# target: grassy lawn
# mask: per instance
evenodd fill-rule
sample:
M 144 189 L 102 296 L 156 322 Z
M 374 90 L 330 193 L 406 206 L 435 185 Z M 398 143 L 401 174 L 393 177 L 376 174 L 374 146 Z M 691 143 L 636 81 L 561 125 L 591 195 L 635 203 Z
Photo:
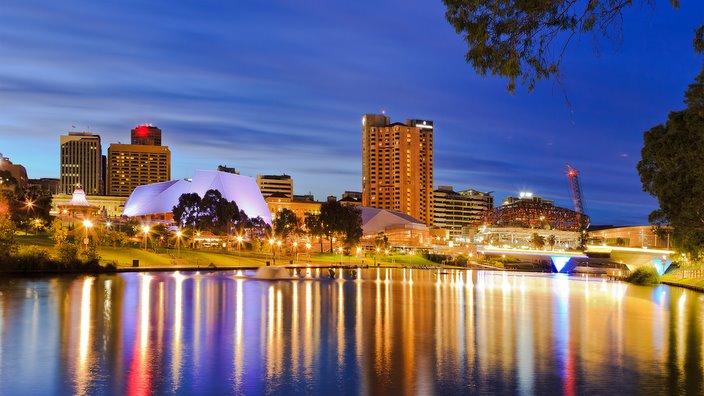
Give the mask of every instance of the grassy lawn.
M 704 278 L 682 278 L 682 274 L 678 269 L 661 277 L 661 280 L 673 283 L 699 287 L 704 289 Z
M 219 267 L 245 266 L 249 267 L 265 265 L 267 261 L 274 264 L 271 254 L 242 251 L 225 252 L 218 250 L 197 250 L 186 248 L 181 249 L 180 254 L 174 249 L 159 249 L 157 253 L 152 250 L 146 251 L 137 247 L 120 247 L 98 246 L 97 250 L 103 264 L 116 262 L 119 267 L 132 267 L 132 260 L 139 260 L 140 267 L 173 267 L 186 266 L 190 267 L 207 266 L 211 263 Z M 365 258 L 350 256 L 342 256 L 342 264 L 356 264 L 373 266 L 377 263 L 383 266 L 435 266 L 439 264 L 429 261 L 419 255 L 399 255 L 379 256 L 377 262 L 371 254 Z M 53 252 L 54 242 L 45 234 L 39 235 L 16 235 L 20 249 L 35 247 Z M 328 253 L 319 254 L 315 253 L 307 254 L 301 253 L 298 258 L 298 264 L 310 263 L 315 264 L 339 264 L 341 255 Z M 275 262 L 280 265 L 296 262 L 294 255 L 277 255 Z

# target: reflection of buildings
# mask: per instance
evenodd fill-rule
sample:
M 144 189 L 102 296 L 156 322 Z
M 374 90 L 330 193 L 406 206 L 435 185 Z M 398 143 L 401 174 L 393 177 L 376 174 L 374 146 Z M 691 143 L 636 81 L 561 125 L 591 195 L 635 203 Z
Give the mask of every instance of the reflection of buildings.
M 432 225 L 433 211 L 433 121 L 407 120 L 405 124 L 399 123 L 391 123 L 390 118 L 383 115 L 363 115 L 362 128 L 362 205 L 372 207 L 397 211 L 416 218 L 428 226 Z
M 262 194 L 266 198 L 275 195 L 278 197 L 283 197 L 293 199 L 293 181 L 290 175 L 256 175 L 256 181 Z
M 71 194 L 78 185 L 89 195 L 99 195 L 103 193 L 102 182 L 102 155 L 101 140 L 100 136 L 87 132 L 69 132 L 68 135 L 62 135 L 60 138 L 60 168 L 61 190 L 62 194 Z
M 486 216 L 488 212 L 493 209 L 493 198 L 489 193 L 485 193 L 470 189 L 456 192 L 449 186 L 440 186 L 434 192 L 434 215 L 433 226 L 449 231 L 449 237 L 455 241 L 469 238 L 472 230 L 478 226 Z
M 13 164 L 8 157 L 4 157 L 0 152 L 0 171 L 4 171 L 8 172 L 14 178 L 16 182 L 18 187 L 23 189 L 27 186 L 28 180 L 27 173 L 25 167 L 19 164 Z M 0 191 L 7 187 L 4 180 L 0 179 Z
M 501 227 L 516 227 L 536 229 L 552 229 L 568 231 L 576 231 L 580 230 L 580 214 L 572 210 L 554 206 L 553 201 L 534 196 L 530 193 L 526 193 L 522 192 L 519 197 L 507 197 L 502 205 L 489 212 L 486 224 Z M 589 224 L 588 218 L 582 224 Z
M 588 234 L 589 244 L 604 244 L 610 246 L 663 248 L 670 249 L 670 241 L 671 227 L 664 227 L 662 236 L 658 236 L 654 231 L 651 225 L 644 226 L 638 226 L 616 227 L 611 226 L 601 227 L 590 227 Z

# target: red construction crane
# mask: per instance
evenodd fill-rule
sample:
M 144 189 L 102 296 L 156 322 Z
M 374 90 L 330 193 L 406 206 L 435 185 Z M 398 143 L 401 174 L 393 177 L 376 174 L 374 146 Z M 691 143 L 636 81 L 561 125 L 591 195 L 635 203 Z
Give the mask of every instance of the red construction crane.
M 585 216 L 583 199 L 580 185 L 579 180 L 579 172 L 568 164 L 566 164 L 567 170 L 566 175 L 568 176 L 572 198 L 575 210 L 580 216 L 580 223 L 583 223 L 582 219 L 587 217 Z M 581 224 L 581 227 L 586 228 L 588 227 L 588 224 Z

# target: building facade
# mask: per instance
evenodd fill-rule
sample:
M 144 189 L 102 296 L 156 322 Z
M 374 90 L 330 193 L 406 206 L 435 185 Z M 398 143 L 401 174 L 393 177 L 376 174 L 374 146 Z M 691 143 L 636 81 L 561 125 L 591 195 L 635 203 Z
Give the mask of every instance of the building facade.
M 84 190 L 87 195 L 99 195 L 104 193 L 103 188 L 101 163 L 102 149 L 100 136 L 87 132 L 69 132 L 68 135 L 60 135 L 60 189 L 62 194 L 72 194 L 78 185 Z
M 151 124 L 143 124 L 138 126 L 131 130 L 131 144 L 138 145 L 142 145 L 161 146 L 162 142 L 161 136 L 162 132 L 159 128 Z
M 474 228 L 480 225 L 489 211 L 493 209 L 493 198 L 490 194 L 469 189 L 457 192 L 450 186 L 440 186 L 434 192 L 434 218 L 433 223 L 434 227 L 442 228 L 448 231 L 450 240 L 456 241 L 469 238 Z
M 111 144 L 108 149 L 107 162 L 107 195 L 126 197 L 130 195 L 136 187 L 144 185 L 167 181 L 171 178 L 170 166 L 171 154 L 169 148 L 165 146 L 122 144 Z
M 428 227 L 432 224 L 433 212 L 433 122 L 425 120 L 407 120 L 405 124 L 390 122 L 390 118 L 383 115 L 365 114 L 362 123 L 362 205 L 401 212 L 419 220 Z
M 256 181 L 262 194 L 266 198 L 275 194 L 284 194 L 288 199 L 293 199 L 293 181 L 290 175 L 256 175 Z
M 508 197 L 503 201 L 503 205 L 496 208 L 489 213 L 485 222 L 489 225 L 500 227 L 514 227 L 536 229 L 551 229 L 567 231 L 577 231 L 581 230 L 583 224 L 589 224 L 589 217 L 569 209 L 558 207 L 554 205 L 554 201 L 541 198 L 530 193 L 523 192 L 517 197 Z
M 11 177 L 15 179 L 16 185 L 12 185 L 11 187 L 7 187 L 11 185 L 5 182 L 1 177 L 0 179 L 0 190 L 10 188 L 14 190 L 15 186 L 22 189 L 28 186 L 28 176 L 25 167 L 19 164 L 13 164 L 8 157 L 4 157 L 0 152 L 0 171 L 5 171 L 9 173 Z

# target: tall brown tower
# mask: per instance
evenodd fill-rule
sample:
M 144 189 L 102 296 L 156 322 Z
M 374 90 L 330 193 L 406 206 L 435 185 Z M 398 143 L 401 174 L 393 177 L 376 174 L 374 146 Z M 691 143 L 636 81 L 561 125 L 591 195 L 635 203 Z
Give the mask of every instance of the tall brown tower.
M 407 120 L 405 124 L 390 122 L 390 118 L 383 115 L 365 114 L 362 121 L 362 205 L 398 211 L 411 216 L 431 227 L 433 218 L 433 122 L 426 120 Z

